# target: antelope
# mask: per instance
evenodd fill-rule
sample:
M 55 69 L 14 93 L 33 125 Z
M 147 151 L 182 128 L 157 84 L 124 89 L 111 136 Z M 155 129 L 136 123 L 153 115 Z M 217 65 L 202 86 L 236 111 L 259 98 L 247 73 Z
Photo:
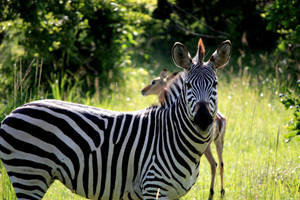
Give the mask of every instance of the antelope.
M 226 119 L 222 113 L 217 112 L 216 117 L 214 124 L 214 141 L 216 148 L 218 156 L 220 167 L 219 165 L 220 170 L 221 188 L 221 196 L 224 196 L 225 192 L 223 185 L 223 180 L 224 166 L 222 154 L 224 145 L 224 139 L 226 127 Z M 174 72 L 168 75 L 167 69 L 163 69 L 160 74 L 160 76 L 155 78 L 151 80 L 149 84 L 142 89 L 141 92 L 143 96 L 154 95 L 158 95 L 160 104 L 164 104 L 165 98 L 162 94 L 164 89 L 167 85 L 172 84 L 172 80 L 177 76 L 179 76 L 181 72 Z M 217 164 L 212 154 L 210 144 L 209 145 L 204 154 L 210 164 L 211 170 L 211 182 L 209 199 L 212 199 L 214 192 L 214 184 Z

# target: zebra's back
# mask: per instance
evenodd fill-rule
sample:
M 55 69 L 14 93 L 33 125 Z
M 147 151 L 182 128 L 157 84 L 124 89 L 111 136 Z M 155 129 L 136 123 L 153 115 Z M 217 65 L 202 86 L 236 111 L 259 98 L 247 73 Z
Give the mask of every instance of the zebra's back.
M 3 161 L 19 199 L 27 195 L 28 199 L 40 199 L 54 180 L 58 179 L 75 193 L 90 198 L 116 199 L 127 198 L 139 198 L 141 194 L 138 185 L 141 165 L 148 161 L 140 155 L 145 152 L 140 149 L 148 149 L 145 140 L 147 129 L 153 128 L 148 120 L 147 111 L 139 114 L 113 112 L 83 105 L 51 100 L 43 100 L 30 103 L 18 108 L 5 118 L 1 124 L 0 147 L 0 157 Z M 148 142 L 151 138 L 151 134 L 147 136 Z M 23 191 L 33 191 L 28 193 Z

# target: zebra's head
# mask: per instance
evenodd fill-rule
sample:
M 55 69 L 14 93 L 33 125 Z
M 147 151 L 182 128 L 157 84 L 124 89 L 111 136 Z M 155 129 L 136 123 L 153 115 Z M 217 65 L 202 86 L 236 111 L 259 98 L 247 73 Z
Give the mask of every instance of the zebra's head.
M 230 59 L 232 46 L 229 40 L 224 41 L 220 45 L 210 58 L 208 62 L 203 62 L 205 50 L 202 40 L 200 39 L 198 43 L 198 50 L 194 58 L 191 57 L 186 47 L 182 44 L 178 42 L 175 43 L 172 50 L 172 57 L 175 65 L 181 68 L 185 69 L 185 73 L 184 84 L 182 89 L 190 120 L 196 125 L 203 131 L 207 130 L 212 123 L 215 117 L 217 110 L 217 86 L 218 80 L 216 74 L 216 70 L 226 65 Z

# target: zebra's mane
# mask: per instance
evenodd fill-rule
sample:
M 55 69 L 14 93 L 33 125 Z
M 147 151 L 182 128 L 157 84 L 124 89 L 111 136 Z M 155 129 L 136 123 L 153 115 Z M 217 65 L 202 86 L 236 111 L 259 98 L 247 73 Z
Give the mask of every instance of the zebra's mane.
M 177 99 L 178 97 L 181 93 L 183 82 L 185 74 L 184 72 L 179 72 L 172 80 L 167 83 L 167 85 L 160 94 L 159 97 L 159 102 L 162 107 L 167 108 L 171 106 Z

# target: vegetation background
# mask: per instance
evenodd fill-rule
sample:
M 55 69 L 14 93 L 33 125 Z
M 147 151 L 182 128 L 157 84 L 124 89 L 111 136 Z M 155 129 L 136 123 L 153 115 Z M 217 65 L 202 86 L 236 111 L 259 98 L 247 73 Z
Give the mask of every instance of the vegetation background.
M 54 98 L 117 110 L 133 110 L 142 109 L 158 101 L 153 97 L 142 97 L 139 91 L 144 86 L 164 68 L 173 71 L 179 70 L 172 62 L 170 53 L 174 42 L 179 41 L 185 44 L 191 52 L 195 54 L 198 38 L 202 37 L 206 46 L 206 61 L 220 42 L 227 39 L 231 39 L 233 46 L 233 54 L 229 65 L 218 72 L 220 81 L 219 88 L 219 110 L 227 116 L 228 124 L 225 139 L 224 155 L 225 165 L 225 199 L 300 199 L 300 155 L 299 151 L 300 117 L 300 0 L 210 0 L 80 0 L 16 1 L 0 0 L 0 121 L 17 106 L 36 99 Z M 204 199 L 208 197 L 210 174 L 210 169 L 207 161 L 202 159 L 199 179 L 197 183 L 183 199 Z M 73 194 L 56 181 L 43 199 L 83 199 Z M 4 168 L 1 167 L 0 199 L 15 199 L 14 193 Z M 216 182 L 216 192 L 219 191 L 219 178 Z M 221 198 L 218 192 L 214 198 Z

